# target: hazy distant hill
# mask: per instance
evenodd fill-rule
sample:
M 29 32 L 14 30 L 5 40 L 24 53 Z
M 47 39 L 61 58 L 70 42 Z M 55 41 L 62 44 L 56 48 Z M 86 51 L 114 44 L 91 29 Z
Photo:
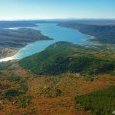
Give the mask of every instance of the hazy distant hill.
M 63 20 L 26 20 L 24 21 L 0 21 L 0 28 L 7 28 L 20 27 L 35 27 L 37 23 L 49 23 L 56 22 L 60 22 Z
M 29 43 L 40 40 L 45 40 L 49 39 L 48 37 L 41 34 L 40 31 L 32 29 L 20 28 L 22 29 L 13 30 L 15 29 L 0 29 L 0 45 L 1 47 L 5 47 L 9 48 L 7 47 L 12 47 L 16 48 L 18 47 L 22 47 L 28 44 Z
M 91 40 L 94 41 L 92 40 L 97 41 L 98 41 L 102 43 L 106 43 L 115 44 L 115 20 L 85 20 L 77 21 L 73 20 L 75 21 L 70 21 L 58 24 L 62 26 L 68 27 L 79 30 L 81 32 L 95 37 L 96 38 Z
M 0 21 L 0 28 L 7 28 L 20 27 L 31 27 L 35 26 L 35 23 L 30 21 Z

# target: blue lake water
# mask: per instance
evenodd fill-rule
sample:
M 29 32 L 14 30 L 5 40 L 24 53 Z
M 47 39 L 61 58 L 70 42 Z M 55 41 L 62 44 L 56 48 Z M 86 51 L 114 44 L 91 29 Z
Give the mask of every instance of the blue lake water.
M 76 30 L 69 28 L 59 26 L 58 27 L 56 23 L 41 23 L 39 24 L 38 25 L 38 26 L 33 28 L 33 29 L 37 29 L 37 30 L 41 31 L 42 34 L 48 36 L 49 38 L 53 38 L 53 40 L 52 40 L 36 41 L 36 42 L 29 44 L 19 50 L 16 55 L 15 55 L 11 57 L 5 58 L 1 60 L 0 61 L 5 61 L 17 59 L 21 59 L 23 58 L 31 55 L 42 51 L 47 47 L 52 44 L 56 42 L 63 41 L 71 42 L 75 44 L 86 45 L 90 45 L 91 43 L 92 42 L 88 42 L 86 39 L 90 37 L 90 36 L 83 34 Z

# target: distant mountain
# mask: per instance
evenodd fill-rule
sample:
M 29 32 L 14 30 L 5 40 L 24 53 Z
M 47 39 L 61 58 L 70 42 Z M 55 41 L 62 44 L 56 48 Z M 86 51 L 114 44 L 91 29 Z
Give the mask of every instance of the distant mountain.
M 53 19 L 55 20 L 51 19 L 53 20 L 24 20 L 10 21 L 0 21 L 0 28 L 7 28 L 20 27 L 35 27 L 37 23 L 51 23 L 62 22 L 65 20 L 59 20 Z

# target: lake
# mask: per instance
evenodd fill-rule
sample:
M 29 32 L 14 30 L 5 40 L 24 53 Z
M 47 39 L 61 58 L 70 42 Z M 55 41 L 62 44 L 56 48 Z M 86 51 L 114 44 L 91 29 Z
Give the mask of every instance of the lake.
M 84 45 L 89 45 L 93 43 L 90 42 L 86 40 L 91 37 L 89 36 L 79 32 L 79 31 L 69 28 L 59 26 L 58 27 L 56 23 L 39 23 L 41 24 L 37 24 L 37 27 L 33 27 L 33 29 L 35 29 L 41 31 L 42 34 L 48 36 L 49 38 L 53 38 L 53 40 L 47 40 L 37 41 L 33 43 L 27 45 L 19 50 L 14 56 L 5 58 L 0 60 L 0 62 L 5 61 L 14 60 L 21 59 L 25 57 L 29 56 L 42 51 L 47 47 L 52 44 L 56 42 L 63 41 L 71 42 L 75 44 Z

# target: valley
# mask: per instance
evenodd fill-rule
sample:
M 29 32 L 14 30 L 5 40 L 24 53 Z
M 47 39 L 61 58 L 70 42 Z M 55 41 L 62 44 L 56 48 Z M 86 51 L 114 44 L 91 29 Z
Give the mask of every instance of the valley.
M 115 86 L 115 67 L 114 63 L 115 57 L 107 54 L 102 50 L 98 49 L 92 49 L 83 47 L 85 46 L 80 46 L 74 45 L 70 43 L 64 42 L 59 42 L 48 47 L 45 51 L 23 59 L 18 62 L 12 62 L 2 63 L 0 67 L 0 115 L 9 113 L 10 114 L 25 114 L 29 115 L 32 114 L 36 115 L 40 114 L 45 115 L 75 115 L 88 115 L 97 114 L 101 108 L 102 114 L 99 115 L 110 114 L 114 109 L 114 96 L 115 94 L 113 90 Z M 85 96 L 89 95 L 102 90 L 104 94 L 104 97 L 109 94 L 108 101 L 109 104 L 102 100 L 101 103 L 100 100 L 101 96 L 97 97 L 96 102 L 100 102 L 93 108 L 91 108 L 91 104 L 95 103 L 95 100 L 90 101 L 93 103 L 90 103 L 86 100 L 83 104 L 82 97 L 85 101 Z M 110 87 L 111 91 L 107 95 L 105 91 Z M 103 103 L 106 103 L 106 107 L 111 109 L 105 110 Z M 86 57 L 88 59 L 89 56 L 90 62 L 85 60 Z M 45 57 L 49 57 L 46 61 Z M 78 62 L 74 60 L 78 58 Z M 87 105 L 83 105 L 86 101 Z M 70 66 L 72 68 L 65 68 Z M 69 64 L 67 60 L 67 59 L 69 59 Z M 90 98 L 91 99 L 94 97 Z

